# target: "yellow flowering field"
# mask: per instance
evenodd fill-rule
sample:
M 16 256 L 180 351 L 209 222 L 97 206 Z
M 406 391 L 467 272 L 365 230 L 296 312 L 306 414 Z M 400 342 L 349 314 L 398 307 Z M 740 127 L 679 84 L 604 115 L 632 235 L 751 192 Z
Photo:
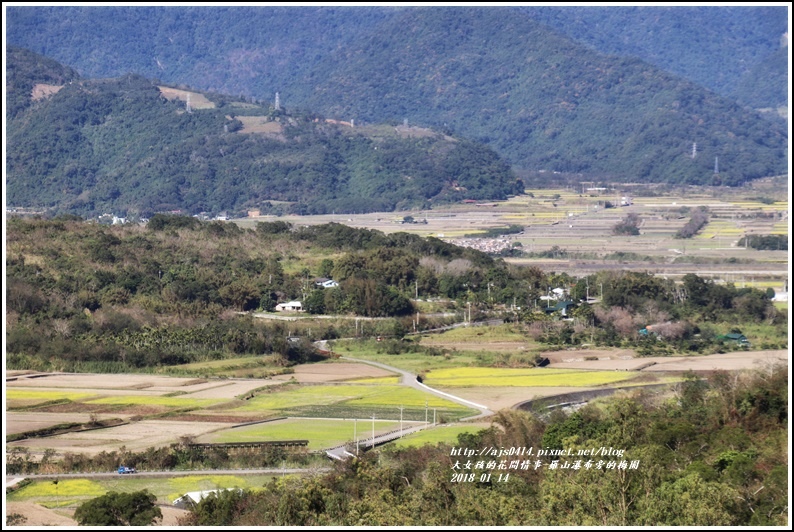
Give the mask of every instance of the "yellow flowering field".
M 560 369 L 528 368 L 488 368 L 467 367 L 459 368 L 434 370 L 428 374 L 425 383 L 431 386 L 524 386 L 531 387 L 554 386 L 578 386 L 585 387 L 596 386 L 624 381 L 637 375 L 633 372 L 572 370 Z

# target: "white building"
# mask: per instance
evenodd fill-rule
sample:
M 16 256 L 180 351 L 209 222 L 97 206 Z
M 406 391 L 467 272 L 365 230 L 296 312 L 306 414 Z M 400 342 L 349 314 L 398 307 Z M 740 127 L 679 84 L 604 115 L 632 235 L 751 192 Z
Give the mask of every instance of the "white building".
M 228 488 L 226 489 L 220 489 L 190 492 L 186 493 L 172 502 L 173 506 L 180 508 L 187 508 L 195 504 L 197 504 L 202 500 L 211 494 L 236 489 L 240 488 Z
M 290 301 L 290 302 L 278 304 L 275 306 L 276 311 L 282 312 L 286 312 L 290 311 L 294 312 L 298 312 L 302 311 L 302 303 L 299 301 Z

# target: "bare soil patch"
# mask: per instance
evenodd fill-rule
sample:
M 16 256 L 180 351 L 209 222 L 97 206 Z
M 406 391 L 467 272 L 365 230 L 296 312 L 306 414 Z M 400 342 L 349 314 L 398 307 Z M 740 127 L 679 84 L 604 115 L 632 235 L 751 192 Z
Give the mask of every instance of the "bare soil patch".
M 484 387 L 446 388 L 439 387 L 437 389 L 488 407 L 491 410 L 496 411 L 509 408 L 519 403 L 530 400 L 549 396 L 583 391 L 598 388 L 596 387 Z
M 33 88 L 31 96 L 32 100 L 36 101 L 50 96 L 55 94 L 60 91 L 63 87 L 63 85 L 40 84 L 36 84 Z
M 149 420 L 111 428 L 79 433 L 74 433 L 46 438 L 15 441 L 14 446 L 30 448 L 34 452 L 50 448 L 59 453 L 82 453 L 91 455 L 106 451 L 118 450 L 122 446 L 133 452 L 143 451 L 150 447 L 164 447 L 176 441 L 183 436 L 192 436 L 197 437 L 214 431 L 228 428 L 235 423 L 199 422 L 186 422 L 169 419 L 167 420 Z
M 574 349 L 572 350 L 566 350 L 543 352 L 541 356 L 548 358 L 551 363 L 576 362 L 584 361 L 586 357 L 596 357 L 600 360 L 628 360 L 635 357 L 636 353 L 630 349 Z
M 159 86 L 158 88 L 163 96 L 167 99 L 172 100 L 176 99 L 187 102 L 188 96 L 190 96 L 191 109 L 206 109 L 215 108 L 215 104 L 209 100 L 202 94 L 189 91 Z
M 69 388 L 81 391 L 94 391 L 107 395 L 109 390 L 122 390 L 124 394 L 132 394 L 143 391 L 148 392 L 166 393 L 179 391 L 189 393 L 216 386 L 218 382 L 210 382 L 202 379 L 150 375 L 120 374 L 109 375 L 90 374 L 50 373 L 22 376 L 13 381 L 7 382 L 7 386 L 38 388 Z
M 238 116 L 236 119 L 243 123 L 243 128 L 239 131 L 242 133 L 259 133 L 276 135 L 280 135 L 283 131 L 283 127 L 279 122 L 271 121 L 267 117 L 257 116 Z
M 689 371 L 740 370 L 759 369 L 767 365 L 782 363 L 789 365 L 790 361 L 790 353 L 786 350 L 768 350 L 753 352 L 736 352 L 703 356 L 683 357 L 655 357 L 643 360 L 650 360 L 657 363 L 642 370 L 651 372 L 664 371 L 684 372 Z
M 422 339 L 422 345 L 448 349 L 453 349 L 458 351 L 477 352 L 517 353 L 518 354 L 528 351 L 528 344 L 521 342 L 493 342 L 483 343 L 461 342 L 437 342 L 430 339 Z
M 199 391 L 187 394 L 181 397 L 211 399 L 223 399 L 225 398 L 232 399 L 245 394 L 250 391 L 264 386 L 281 384 L 282 380 L 258 379 L 253 380 L 219 382 L 215 381 L 214 386 L 210 388 L 205 388 Z
M 726 370 L 726 371 L 758 368 L 767 363 L 782 362 L 788 364 L 789 356 L 788 351 L 776 350 L 749 352 L 742 351 L 722 354 L 661 357 L 635 357 L 633 350 L 578 350 L 550 352 L 541 354 L 549 358 L 551 363 L 549 367 L 563 369 L 613 370 L 620 371 L 673 372 Z M 586 360 L 586 357 L 598 357 L 598 360 Z
M 68 511 L 69 515 L 64 515 L 65 510 L 54 511 L 38 504 L 27 502 L 7 502 L 6 509 L 6 517 L 11 514 L 19 514 L 25 517 L 25 521 L 20 526 L 32 527 L 39 526 L 60 526 L 77 527 L 77 522 L 69 516 L 73 515 L 73 510 Z
M 173 409 L 158 405 L 130 405 L 108 404 L 93 404 L 74 402 L 44 407 L 36 410 L 38 412 L 61 413 L 77 413 L 112 414 L 115 416 L 141 416 L 159 414 L 164 413 Z
M 27 412 L 6 412 L 6 434 L 16 434 L 45 428 L 65 423 L 86 423 L 90 421 L 90 414 L 84 412 L 67 414 L 61 413 Z M 119 416 L 107 414 L 100 414 L 96 416 L 100 420 L 114 418 Z
M 163 517 L 162 521 L 159 525 L 163 526 L 174 527 L 179 525 L 179 519 L 187 516 L 190 512 L 186 510 L 169 506 L 160 505 L 160 507 Z

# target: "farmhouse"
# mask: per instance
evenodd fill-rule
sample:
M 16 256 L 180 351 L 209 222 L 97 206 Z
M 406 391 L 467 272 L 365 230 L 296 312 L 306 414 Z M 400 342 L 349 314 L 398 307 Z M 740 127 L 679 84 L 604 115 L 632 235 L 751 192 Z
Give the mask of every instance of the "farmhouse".
M 290 302 L 278 304 L 276 305 L 275 310 L 281 312 L 289 311 L 296 312 L 302 312 L 302 303 L 299 301 L 290 301 Z

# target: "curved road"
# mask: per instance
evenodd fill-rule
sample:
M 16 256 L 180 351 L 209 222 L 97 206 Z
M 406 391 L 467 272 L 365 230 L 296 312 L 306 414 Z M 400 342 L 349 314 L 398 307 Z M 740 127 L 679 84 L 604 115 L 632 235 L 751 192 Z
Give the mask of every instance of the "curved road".
M 417 380 L 417 376 L 405 370 L 384 364 L 367 360 L 348 357 L 342 357 L 342 359 L 375 366 L 388 371 L 402 375 L 402 384 L 416 389 L 421 391 L 428 392 L 470 408 L 475 408 L 480 410 L 480 414 L 460 420 L 465 421 L 477 419 L 490 416 L 494 414 L 487 406 L 481 405 L 441 391 L 433 389 Z
M 493 411 L 482 405 L 436 390 L 418 382 L 417 376 L 407 371 L 384 364 L 367 360 L 348 357 L 341 357 L 341 359 L 371 365 L 401 375 L 402 379 L 401 384 L 421 391 L 430 393 L 470 408 L 475 408 L 479 410 L 480 414 L 461 419 L 463 421 L 477 419 L 493 415 Z M 389 433 L 360 441 L 359 443 L 362 449 L 390 441 L 411 433 L 428 428 L 428 425 L 422 425 L 394 431 Z M 352 455 L 347 449 L 347 445 L 342 445 L 325 451 L 328 457 L 338 460 L 343 460 Z

